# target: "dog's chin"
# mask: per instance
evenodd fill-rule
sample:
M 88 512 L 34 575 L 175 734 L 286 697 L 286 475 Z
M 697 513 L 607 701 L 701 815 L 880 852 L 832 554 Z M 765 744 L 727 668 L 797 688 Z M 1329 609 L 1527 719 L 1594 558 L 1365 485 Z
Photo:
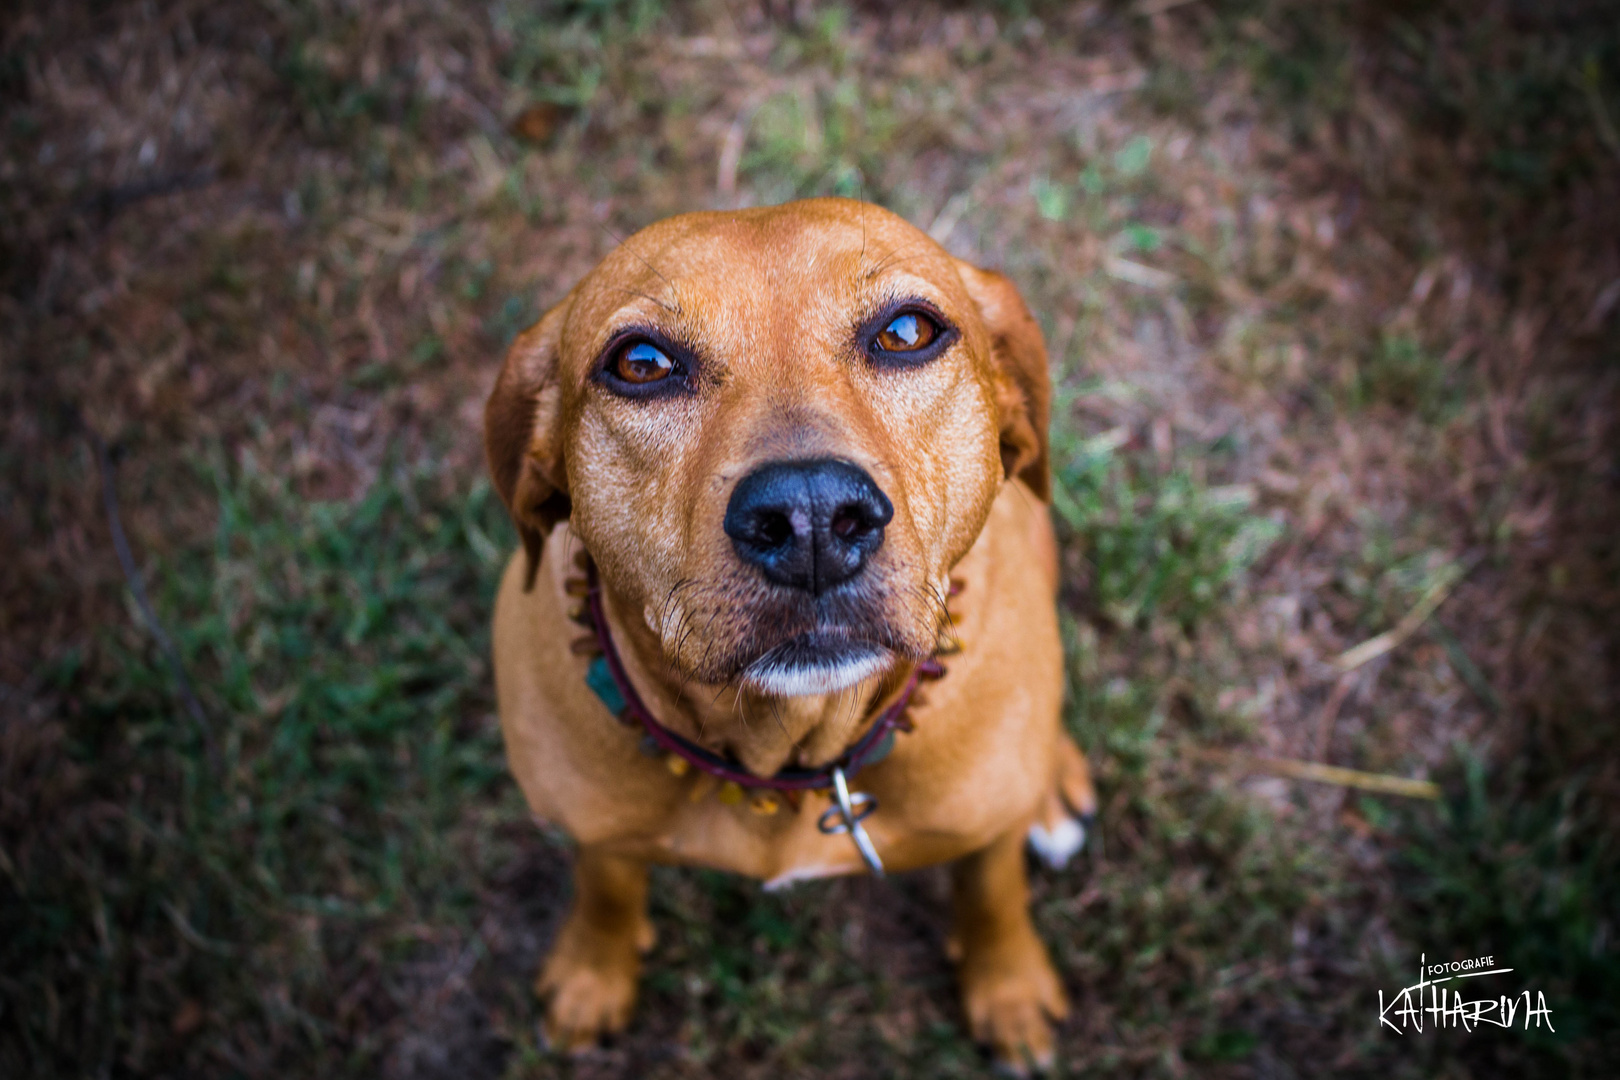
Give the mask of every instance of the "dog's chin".
M 886 670 L 893 661 L 893 654 L 885 648 L 840 634 L 813 630 L 772 648 L 744 669 L 742 680 L 746 687 L 760 694 L 779 697 L 828 694 L 844 690 Z

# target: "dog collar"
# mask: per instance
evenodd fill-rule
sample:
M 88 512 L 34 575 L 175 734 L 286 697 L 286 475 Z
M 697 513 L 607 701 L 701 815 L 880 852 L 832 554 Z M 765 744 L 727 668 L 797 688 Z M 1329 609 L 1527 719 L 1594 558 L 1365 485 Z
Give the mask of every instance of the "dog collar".
M 778 807 L 770 792 L 779 792 L 797 808 L 803 791 L 828 790 L 835 804 L 820 816 L 817 827 L 825 834 L 850 835 L 864 861 L 876 876 L 883 876 L 883 865 L 860 822 L 877 810 L 876 798 L 865 792 L 850 792 L 849 781 L 860 769 L 884 759 L 892 750 L 897 731 L 911 732 L 913 725 L 906 713 L 921 680 L 935 680 L 947 674 L 944 665 L 932 657 L 916 665 L 897 697 L 838 759 L 818 768 L 787 767 L 768 777 L 756 776 L 736 761 L 720 755 L 676 733 L 657 720 L 631 683 L 609 629 L 596 565 L 587 555 L 584 559 L 584 616 L 595 637 L 574 644 L 595 646 L 585 682 L 620 722 L 642 728 L 644 750 L 664 754 L 671 770 L 679 776 L 694 768 L 722 782 L 718 798 L 727 803 L 740 802 L 745 791 L 756 792 L 752 805 L 757 812 L 774 813 Z

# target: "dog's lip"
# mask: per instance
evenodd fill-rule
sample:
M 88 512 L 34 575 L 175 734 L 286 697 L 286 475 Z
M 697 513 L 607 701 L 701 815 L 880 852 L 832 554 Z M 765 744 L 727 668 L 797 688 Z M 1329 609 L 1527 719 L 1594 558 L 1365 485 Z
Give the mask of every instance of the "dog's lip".
M 744 682 L 765 693 L 787 696 L 816 693 L 828 693 L 846 688 L 884 670 L 893 661 L 892 651 L 842 626 L 819 627 L 799 634 L 773 646 L 748 665 L 743 674 Z

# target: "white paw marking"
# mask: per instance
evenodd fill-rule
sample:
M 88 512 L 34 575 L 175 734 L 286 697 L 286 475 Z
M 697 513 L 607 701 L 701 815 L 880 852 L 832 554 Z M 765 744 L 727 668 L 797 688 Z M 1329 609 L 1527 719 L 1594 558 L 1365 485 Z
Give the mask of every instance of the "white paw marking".
M 841 865 L 816 865 L 794 868 L 763 882 L 762 889 L 767 892 L 776 892 L 784 890 L 802 881 L 849 874 L 851 870 L 850 866 Z
M 1032 825 L 1028 833 L 1028 842 L 1038 857 L 1052 869 L 1061 869 L 1082 849 L 1086 840 L 1086 831 L 1084 826 L 1072 817 L 1064 816 L 1055 827 L 1050 830 L 1038 822 Z

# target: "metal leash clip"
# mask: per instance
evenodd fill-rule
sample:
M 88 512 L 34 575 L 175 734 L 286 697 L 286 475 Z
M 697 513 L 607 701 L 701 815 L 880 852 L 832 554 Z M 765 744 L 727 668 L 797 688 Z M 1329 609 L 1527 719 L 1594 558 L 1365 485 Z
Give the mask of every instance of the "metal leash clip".
M 831 773 L 836 804 L 821 814 L 817 822 L 818 828 L 823 834 L 834 835 L 849 834 L 858 851 L 874 876 L 880 878 L 884 876 L 883 865 L 868 834 L 860 823 L 878 809 L 876 797 L 864 792 L 851 794 L 843 768 L 834 768 Z

